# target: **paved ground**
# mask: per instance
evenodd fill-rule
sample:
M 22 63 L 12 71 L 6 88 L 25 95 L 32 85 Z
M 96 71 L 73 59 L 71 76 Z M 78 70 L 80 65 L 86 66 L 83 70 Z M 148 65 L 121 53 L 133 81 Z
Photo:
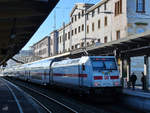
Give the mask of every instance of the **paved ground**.
M 17 87 L 12 84 L 11 84 L 8 82 L 0 78 L 0 113 L 44 113 L 45 111 L 33 101 L 31 97 L 25 93 Z
M 130 95 L 138 94 L 140 96 L 141 94 L 141 96 L 145 95 L 149 96 L 150 99 L 150 88 L 149 86 L 149 90 L 144 91 L 146 90 L 142 90 L 142 86 L 135 86 L 135 90 L 132 89 L 132 87 L 128 88 L 124 88 L 124 92 L 127 93 L 132 94 Z
M 0 112 L 3 113 L 8 113 L 6 112 L 10 113 L 14 112 L 15 113 L 19 113 L 19 108 L 18 110 L 17 104 L 14 99 L 11 93 L 6 86 L 1 80 L 0 82 Z

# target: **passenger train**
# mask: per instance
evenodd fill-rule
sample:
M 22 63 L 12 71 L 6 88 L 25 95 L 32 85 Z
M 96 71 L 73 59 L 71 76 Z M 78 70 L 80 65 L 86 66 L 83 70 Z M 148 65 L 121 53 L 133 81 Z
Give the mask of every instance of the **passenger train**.
M 56 58 L 53 59 L 49 58 L 29 63 L 17 66 L 10 68 L 6 68 L 4 71 L 4 75 L 7 75 L 15 77 L 24 80 L 44 85 L 55 85 L 60 86 L 71 89 L 75 89 L 86 92 L 91 93 L 103 93 L 106 91 L 110 91 L 114 93 L 120 91 L 121 87 L 120 78 L 118 69 L 116 61 L 114 56 L 82 56 L 84 57 L 74 59 L 70 59 L 60 60 Z

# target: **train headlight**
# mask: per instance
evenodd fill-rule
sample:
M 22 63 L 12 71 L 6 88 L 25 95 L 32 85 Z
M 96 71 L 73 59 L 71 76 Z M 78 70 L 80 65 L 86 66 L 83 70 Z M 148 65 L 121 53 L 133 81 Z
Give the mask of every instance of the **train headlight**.
M 121 83 L 117 81 L 113 83 L 114 85 L 115 86 L 119 86 L 120 84 Z
M 100 86 L 100 82 L 95 82 L 94 85 L 95 87 Z

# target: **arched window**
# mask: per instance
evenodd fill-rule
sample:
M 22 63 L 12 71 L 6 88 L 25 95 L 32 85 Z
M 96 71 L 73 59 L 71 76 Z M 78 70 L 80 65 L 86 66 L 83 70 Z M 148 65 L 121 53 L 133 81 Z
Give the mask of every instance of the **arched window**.
M 145 0 L 137 0 L 137 4 L 136 9 L 137 12 L 143 12 L 141 13 L 145 12 Z

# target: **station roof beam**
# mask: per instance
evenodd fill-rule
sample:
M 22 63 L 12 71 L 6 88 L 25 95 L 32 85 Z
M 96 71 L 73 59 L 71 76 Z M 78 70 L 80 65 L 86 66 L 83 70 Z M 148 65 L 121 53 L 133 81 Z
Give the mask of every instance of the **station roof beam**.
M 60 0 L 0 0 L 0 40 L 1 38 L 0 45 L 0 65 L 4 64 L 8 59 L 12 57 L 17 53 L 18 53 L 23 46 L 24 46 L 37 30 L 39 27 L 41 25 L 48 15 L 56 5 L 59 1 Z

